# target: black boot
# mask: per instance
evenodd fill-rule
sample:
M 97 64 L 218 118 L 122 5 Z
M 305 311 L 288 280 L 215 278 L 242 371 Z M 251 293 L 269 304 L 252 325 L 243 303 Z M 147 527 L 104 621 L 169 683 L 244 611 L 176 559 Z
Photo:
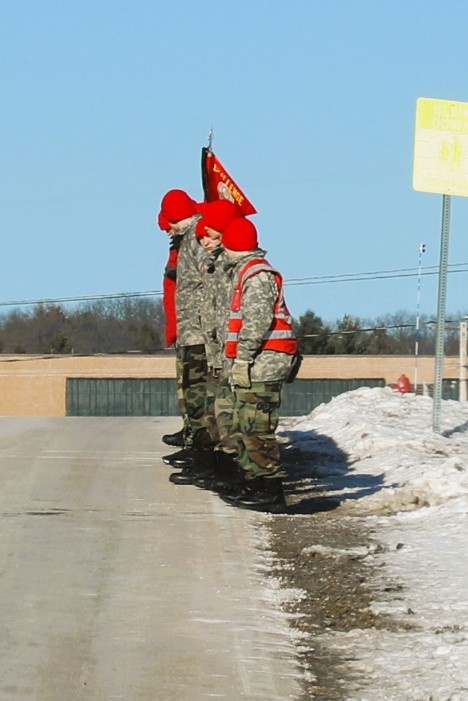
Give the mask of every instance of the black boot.
M 212 467 L 207 466 L 207 467 L 196 468 L 192 471 L 193 477 L 193 484 L 200 488 L 211 489 L 211 487 L 209 486 L 216 476 L 216 474 Z
M 164 463 L 174 467 L 180 468 L 200 466 L 205 466 L 211 463 L 213 460 L 214 451 L 210 448 L 198 449 L 194 447 L 189 448 L 185 448 L 172 454 L 163 457 L 162 459 Z
M 241 508 L 272 513 L 286 513 L 287 507 L 283 491 L 281 478 L 274 478 L 257 477 L 246 481 L 245 485 L 234 491 L 220 492 L 220 497 L 228 504 Z
M 184 441 L 185 433 L 184 429 L 182 429 L 175 433 L 171 434 L 167 434 L 163 435 L 162 439 L 164 443 L 171 446 L 178 447 L 184 447 Z
M 213 478 L 213 469 L 212 462 L 207 461 L 206 463 L 203 462 L 183 467 L 180 473 L 176 472 L 171 474 L 169 478 L 170 481 L 175 484 L 194 484 L 198 479 L 202 480 L 208 477 Z
M 239 464 L 233 455 L 220 452 L 218 454 L 218 462 L 210 477 L 210 474 L 193 481 L 196 486 L 218 492 L 236 487 L 240 487 L 245 482 L 244 471 Z
M 241 489 L 245 483 L 244 471 L 240 468 L 238 471 L 229 475 L 218 477 L 210 482 L 207 488 L 214 492 L 221 494 L 224 493 L 233 493 Z
M 163 462 L 168 465 L 173 466 L 178 465 L 176 466 L 183 467 L 188 466 L 189 463 L 193 464 L 193 448 L 184 448 L 176 452 L 162 457 Z M 179 463 L 182 462 L 182 464 Z
M 227 454 L 220 450 L 216 450 L 213 454 L 213 460 L 207 465 L 205 470 L 200 470 L 196 478 L 193 482 L 197 487 L 201 487 L 203 489 L 212 489 L 212 483 L 218 479 L 227 478 L 232 478 L 235 473 L 239 470 L 239 466 L 233 455 Z
M 169 479 L 173 484 L 182 485 L 188 485 L 193 484 L 194 474 L 193 470 L 190 468 L 184 468 L 179 472 L 175 472 L 170 474 Z

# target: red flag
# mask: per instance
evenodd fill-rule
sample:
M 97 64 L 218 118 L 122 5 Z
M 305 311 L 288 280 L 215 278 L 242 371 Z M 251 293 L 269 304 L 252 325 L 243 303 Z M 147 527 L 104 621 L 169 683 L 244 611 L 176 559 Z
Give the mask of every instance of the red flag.
M 202 150 L 202 181 L 205 199 L 208 202 L 218 199 L 227 199 L 237 204 L 240 210 L 241 215 L 245 216 L 257 213 L 257 211 L 241 189 L 229 174 L 219 160 L 209 148 L 204 147 Z

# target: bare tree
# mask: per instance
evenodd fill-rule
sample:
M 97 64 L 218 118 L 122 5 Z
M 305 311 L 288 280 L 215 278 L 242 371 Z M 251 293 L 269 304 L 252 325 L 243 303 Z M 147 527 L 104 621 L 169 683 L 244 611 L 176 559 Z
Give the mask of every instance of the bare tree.
M 161 300 L 135 299 L 100 301 L 90 304 L 82 305 L 67 311 L 55 304 L 39 304 L 30 312 L 16 310 L 0 321 L 0 328 L 3 352 L 18 353 L 74 353 L 85 354 L 136 351 L 151 354 L 164 347 L 164 314 Z

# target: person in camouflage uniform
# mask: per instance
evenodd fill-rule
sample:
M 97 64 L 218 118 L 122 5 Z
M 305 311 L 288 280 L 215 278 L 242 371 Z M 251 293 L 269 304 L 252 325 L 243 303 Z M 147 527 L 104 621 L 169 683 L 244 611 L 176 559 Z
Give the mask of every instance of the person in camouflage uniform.
M 160 229 L 170 237 L 169 254 L 163 277 L 163 305 L 165 317 L 165 340 L 168 347 L 175 346 L 177 338 L 177 326 L 175 302 L 175 293 L 177 281 L 177 264 L 178 252 L 182 237 L 175 232 L 159 212 L 157 223 Z M 183 447 L 185 443 L 190 441 L 190 426 L 185 405 L 185 400 L 182 388 L 182 369 L 179 361 L 176 357 L 177 398 L 183 423 L 183 428 L 175 433 L 163 435 L 162 440 L 170 446 Z
M 201 322 L 207 358 L 208 371 L 207 392 L 205 407 L 205 418 L 207 427 L 213 440 L 219 444 L 220 438 L 215 415 L 214 406 L 218 385 L 218 381 L 222 366 L 223 354 L 216 333 L 216 311 L 226 287 L 224 270 L 225 258 L 225 252 L 221 245 L 221 237 L 224 229 L 230 221 L 238 216 L 238 210 L 235 204 L 227 200 L 218 200 L 206 204 L 203 214 L 196 227 L 196 237 L 206 254 L 202 277 L 204 286 L 204 295 L 201 312 Z
M 182 400 L 185 406 L 189 428 L 183 450 L 163 458 L 164 462 L 173 466 L 184 467 L 194 464 L 196 460 L 205 458 L 204 453 L 212 447 L 212 442 L 205 425 L 204 412 L 206 393 L 207 365 L 206 354 L 201 326 L 201 310 L 203 299 L 202 273 L 205 255 L 195 236 L 195 227 L 200 217 L 197 204 L 184 190 L 171 190 L 162 198 L 160 217 L 169 223 L 171 230 L 181 237 L 177 261 L 177 283 L 175 295 L 177 330 L 176 353 L 176 363 Z
M 193 481 L 196 486 L 212 489 L 230 481 L 238 467 L 235 461 L 236 453 L 236 445 L 233 439 L 233 428 L 232 413 L 230 422 L 226 415 L 218 416 L 216 410 L 216 399 L 227 390 L 231 394 L 229 386 L 225 388 L 220 382 L 223 364 L 223 351 L 217 332 L 218 315 L 228 302 L 228 287 L 225 269 L 227 261 L 224 249 L 221 245 L 222 234 L 229 222 L 239 216 L 239 209 L 234 203 L 227 200 L 218 200 L 208 204 L 202 218 L 198 223 L 196 233 L 201 245 L 209 255 L 205 269 L 204 281 L 205 287 L 205 297 L 202 312 L 202 325 L 207 353 L 208 367 L 207 396 L 205 408 L 205 418 L 212 437 L 217 443 L 215 451 L 216 459 L 212 469 L 196 476 Z
M 219 377 L 222 365 L 222 351 L 216 336 L 216 310 L 226 286 L 224 282 L 224 251 L 220 244 L 222 232 L 229 221 L 238 216 L 239 210 L 235 204 L 226 200 L 218 200 L 203 204 L 202 216 L 196 224 L 195 234 L 200 246 L 205 252 L 202 270 L 202 278 L 204 289 L 201 311 L 201 325 L 204 341 L 208 368 L 204 412 L 204 422 L 215 448 L 212 462 L 203 461 L 198 465 L 187 465 L 178 476 L 173 478 L 178 484 L 194 484 L 205 487 L 208 480 L 224 474 L 231 468 L 230 457 L 235 451 L 227 439 L 221 441 L 215 414 L 215 399 L 218 392 Z
M 224 358 L 220 386 L 232 390 L 219 392 L 216 401 L 216 414 L 221 428 L 224 415 L 228 423 L 234 422 L 233 438 L 236 444 L 238 461 L 244 470 L 244 483 L 231 491 L 220 494 L 221 498 L 234 506 L 278 513 L 284 511 L 286 507 L 281 481 L 285 475 L 280 462 L 279 446 L 275 434 L 278 425 L 282 386 L 290 374 L 297 354 L 298 345 L 292 329 L 292 320 L 283 299 L 282 277 L 265 259 L 265 251 L 258 247 L 257 231 L 250 220 L 240 217 L 230 222 L 223 233 L 222 242 L 227 260 L 224 270 L 228 284 L 228 301 L 218 319 L 217 334 L 224 351 Z

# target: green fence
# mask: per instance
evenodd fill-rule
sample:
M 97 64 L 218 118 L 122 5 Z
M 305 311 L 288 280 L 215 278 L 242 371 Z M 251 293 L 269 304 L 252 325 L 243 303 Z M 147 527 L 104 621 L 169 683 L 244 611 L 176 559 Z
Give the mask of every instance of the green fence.
M 442 398 L 444 399 L 459 400 L 459 380 L 442 380 Z
M 67 415 L 72 416 L 175 416 L 179 414 L 176 392 L 176 381 L 172 379 L 160 379 L 102 378 L 98 379 L 84 378 L 68 378 L 66 395 Z M 308 379 L 296 380 L 293 384 L 284 386 L 281 416 L 299 416 L 307 414 L 320 404 L 342 393 L 364 386 L 373 387 L 386 385 L 384 379 Z
M 364 378 L 362 379 L 307 379 L 297 380 L 291 385 L 284 385 L 281 412 L 281 416 L 301 416 L 309 413 L 316 407 L 321 404 L 329 401 L 334 397 L 346 392 L 362 387 L 385 387 L 385 380 L 380 378 Z
M 174 416 L 179 414 L 176 392 L 176 381 L 172 379 L 142 379 L 124 378 L 120 379 L 110 378 L 91 379 L 87 378 L 68 378 L 66 392 L 67 415 L 72 416 Z

